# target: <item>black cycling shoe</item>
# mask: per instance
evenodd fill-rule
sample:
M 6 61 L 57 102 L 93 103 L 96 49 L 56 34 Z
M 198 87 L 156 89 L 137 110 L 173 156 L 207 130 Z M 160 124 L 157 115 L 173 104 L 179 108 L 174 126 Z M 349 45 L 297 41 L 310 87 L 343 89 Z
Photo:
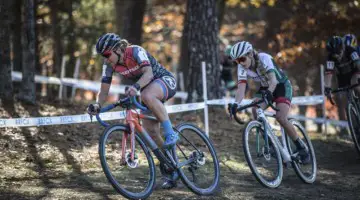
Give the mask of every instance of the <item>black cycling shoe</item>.
M 305 164 L 309 164 L 311 162 L 311 158 L 309 152 L 306 148 L 302 148 L 304 149 L 299 149 L 298 151 L 298 155 L 300 158 L 301 163 L 307 165 Z
M 162 189 L 171 189 L 177 186 L 176 180 L 179 178 L 178 173 L 175 171 L 173 171 L 161 163 L 160 166 L 160 171 L 163 177 L 164 182 L 163 183 L 161 186 Z
M 164 181 L 162 185 L 161 186 L 162 189 L 171 189 L 176 187 L 177 185 L 176 181 L 173 180 L 166 177 L 163 177 Z

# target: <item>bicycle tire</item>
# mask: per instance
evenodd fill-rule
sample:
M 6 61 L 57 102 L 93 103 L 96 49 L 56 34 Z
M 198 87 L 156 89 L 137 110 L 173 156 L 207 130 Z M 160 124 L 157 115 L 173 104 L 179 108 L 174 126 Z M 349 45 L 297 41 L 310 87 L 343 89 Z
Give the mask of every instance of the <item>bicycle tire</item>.
M 315 152 L 312 144 L 310 139 L 307 134 L 304 127 L 301 124 L 301 123 L 294 119 L 290 119 L 289 122 L 296 128 L 301 131 L 302 136 L 305 140 L 306 147 L 308 148 L 311 158 L 311 167 L 312 165 L 311 173 L 307 177 L 301 169 L 301 164 L 294 160 L 291 163 L 297 175 L 304 183 L 311 184 L 315 182 L 317 173 L 317 164 Z M 291 142 L 291 140 L 289 136 L 287 136 L 286 139 L 286 144 L 290 154 L 291 155 L 294 153 L 291 148 L 290 140 Z
M 118 182 L 111 172 L 108 165 L 106 161 L 105 148 L 108 137 L 112 132 L 117 131 L 128 131 L 127 126 L 123 125 L 114 125 L 108 127 L 104 132 L 101 137 L 99 141 L 99 155 L 101 163 L 102 168 L 108 180 L 116 191 L 125 197 L 129 199 L 144 199 L 150 196 L 153 190 L 155 183 L 156 175 L 155 164 L 150 152 L 148 148 L 137 133 L 135 137 L 137 142 L 138 142 L 146 156 L 146 158 L 149 164 L 150 178 L 146 187 L 142 192 L 137 193 L 129 191 L 122 187 Z
M 176 126 L 175 129 L 179 132 L 180 138 L 184 138 L 185 136 L 183 135 L 184 131 L 190 131 L 194 133 L 200 137 L 200 139 L 204 142 L 210 153 L 213 161 L 214 172 L 214 176 L 212 181 L 208 188 L 201 188 L 195 184 L 195 183 L 190 180 L 190 176 L 188 178 L 184 172 L 184 168 L 186 167 L 180 168 L 179 167 L 178 172 L 183 183 L 193 192 L 198 195 L 211 195 L 216 192 L 217 189 L 219 184 L 220 175 L 220 171 L 219 162 L 216 153 L 215 149 L 212 142 L 205 134 L 200 128 L 190 123 L 183 123 Z M 181 141 L 178 141 L 177 148 L 173 148 L 173 154 L 175 160 L 178 164 L 179 160 L 176 152 L 179 147 L 179 142 Z M 194 137 L 190 138 L 194 140 Z
M 358 130 L 354 127 L 354 123 L 353 119 L 350 114 L 354 112 L 355 116 L 355 120 L 357 120 L 357 124 L 360 125 L 359 110 L 358 110 L 356 105 L 352 102 L 348 104 L 346 112 L 348 121 L 348 123 L 351 135 L 356 149 L 359 155 L 360 155 L 360 136 L 357 135 L 360 134 L 360 131 Z M 360 128 L 359 126 L 358 129 Z M 356 132 L 357 131 L 359 132 Z
M 277 176 L 272 180 L 266 180 L 259 172 L 256 167 L 251 155 L 249 141 L 249 135 L 252 128 L 259 128 L 264 134 L 264 130 L 262 127 L 262 123 L 256 120 L 252 120 L 246 124 L 243 135 L 243 148 L 246 160 L 250 169 L 252 173 L 255 177 L 258 182 L 264 186 L 270 188 L 275 188 L 279 187 L 282 181 L 283 173 L 283 167 L 282 160 L 279 148 L 277 146 L 273 138 L 269 135 L 268 140 L 272 145 L 275 152 L 274 151 L 276 158 L 276 163 L 278 167 Z

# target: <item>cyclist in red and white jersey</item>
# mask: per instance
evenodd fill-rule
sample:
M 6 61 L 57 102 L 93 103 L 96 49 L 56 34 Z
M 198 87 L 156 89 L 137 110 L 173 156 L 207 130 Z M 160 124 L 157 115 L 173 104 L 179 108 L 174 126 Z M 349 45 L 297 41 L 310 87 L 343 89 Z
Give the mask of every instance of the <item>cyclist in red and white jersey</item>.
M 93 115 L 98 114 L 108 94 L 110 87 L 113 73 L 116 72 L 121 74 L 126 78 L 136 81 L 136 83 L 131 86 L 125 91 L 126 95 L 133 96 L 140 90 L 141 95 L 141 99 L 162 125 L 164 132 L 165 141 L 161 138 L 159 123 L 149 120 L 143 120 L 143 126 L 149 133 L 159 147 L 169 148 L 173 148 L 180 136 L 173 130 L 172 125 L 165 107 L 164 102 L 175 95 L 176 91 L 176 81 L 173 75 L 162 66 L 156 59 L 140 46 L 134 45 L 130 45 L 125 39 L 121 39 L 117 34 L 112 33 L 108 33 L 101 36 L 98 40 L 96 46 L 97 53 L 104 57 L 105 61 L 103 67 L 101 86 L 95 103 L 88 107 L 88 113 Z M 168 189 L 177 185 L 174 179 L 167 179 L 161 187 Z M 176 177 L 176 172 L 172 174 Z

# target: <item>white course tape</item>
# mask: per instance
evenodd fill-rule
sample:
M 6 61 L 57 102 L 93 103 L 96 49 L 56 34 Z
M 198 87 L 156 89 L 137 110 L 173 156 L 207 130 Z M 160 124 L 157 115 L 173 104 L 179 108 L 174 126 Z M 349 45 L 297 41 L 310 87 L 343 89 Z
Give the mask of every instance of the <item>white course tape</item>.
M 288 118 L 292 118 L 301 121 L 313 121 L 318 124 L 323 124 L 325 123 L 323 118 L 313 118 L 307 117 L 300 115 L 289 115 Z M 342 127 L 348 127 L 348 123 L 347 121 L 343 121 L 327 119 L 326 122 L 326 123 L 331 124 Z M 268 111 L 264 111 L 264 113 L 265 115 L 273 117 L 275 113 L 276 112 Z
M 90 116 L 87 114 L 82 114 L 84 115 L 80 115 L 58 116 L 48 117 L 26 118 L 22 118 L 4 119 L 0 119 L 0 127 L 22 127 L 41 126 L 54 125 L 69 124 L 84 123 L 91 122 Z M 100 114 L 101 118 L 105 121 L 109 120 L 122 119 L 124 118 L 124 113 L 123 111 L 119 111 L 117 112 L 112 112 L 102 113 Z M 96 121 L 96 119 L 94 116 L 92 121 Z
M 66 78 L 60 79 L 56 77 L 49 77 L 37 75 L 35 75 L 35 82 L 37 83 L 41 83 L 62 85 L 75 87 L 79 89 L 90 90 L 96 92 L 98 92 L 100 88 L 100 82 L 85 80 L 81 80 L 69 78 Z M 113 85 L 115 84 L 111 85 L 109 93 L 112 94 L 124 94 L 125 89 L 126 85 Z M 22 73 L 14 71 L 12 71 L 12 80 L 15 81 L 21 81 L 22 79 Z M 185 92 L 177 91 L 174 97 L 179 98 L 186 99 L 187 97 L 187 93 Z
M 317 96 L 307 96 L 293 97 L 292 101 L 291 103 L 295 105 L 313 105 L 322 104 L 324 99 L 323 96 L 319 95 Z M 233 98 L 225 98 L 227 99 L 222 99 L 208 100 L 208 105 L 226 105 L 235 101 L 235 99 Z M 250 103 L 253 101 L 250 99 L 244 99 L 241 103 L 241 105 L 245 105 Z
M 87 114 L 80 115 L 56 116 L 50 117 L 24 118 L 0 119 L 0 128 L 7 127 L 22 127 L 45 126 L 50 125 L 71 124 L 84 123 L 91 122 L 90 116 Z M 176 105 L 166 106 L 168 113 L 174 113 L 190 111 L 194 110 L 203 109 L 205 106 L 204 101 L 199 103 L 182 104 Z M 115 112 L 106 112 L 100 114 L 100 118 L 104 121 L 121 119 L 125 119 L 125 111 L 117 111 Z M 97 122 L 95 116 L 94 116 L 92 120 L 93 122 Z

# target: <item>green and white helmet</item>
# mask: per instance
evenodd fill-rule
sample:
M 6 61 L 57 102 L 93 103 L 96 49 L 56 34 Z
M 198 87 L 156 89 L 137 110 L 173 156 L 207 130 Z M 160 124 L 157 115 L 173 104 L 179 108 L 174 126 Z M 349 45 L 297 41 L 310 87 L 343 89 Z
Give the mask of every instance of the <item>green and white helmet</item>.
M 253 49 L 252 45 L 249 42 L 245 41 L 241 41 L 232 46 L 232 47 L 230 51 L 230 57 L 234 60 L 242 56 L 243 56 L 249 52 L 251 52 Z

